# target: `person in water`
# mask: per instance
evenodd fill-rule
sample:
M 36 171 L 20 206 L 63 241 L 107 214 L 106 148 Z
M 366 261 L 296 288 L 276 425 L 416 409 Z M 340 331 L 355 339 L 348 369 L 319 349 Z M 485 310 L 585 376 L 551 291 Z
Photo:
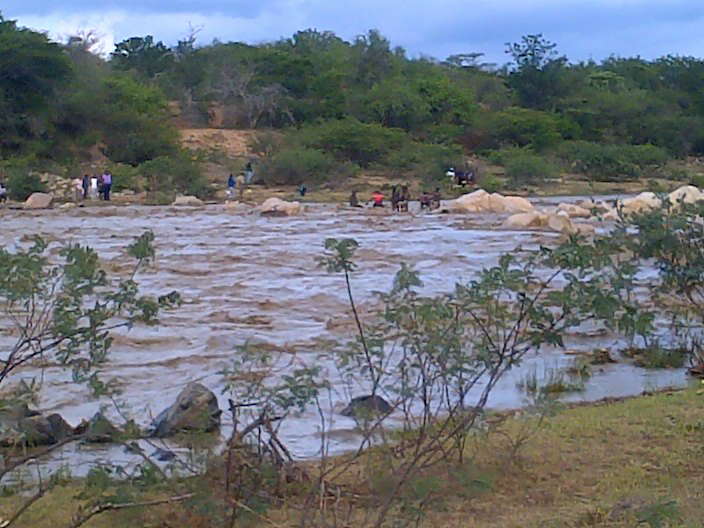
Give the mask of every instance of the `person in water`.
M 436 187 L 435 191 L 433 192 L 431 196 L 430 209 L 439 209 L 441 204 L 441 195 L 440 188 Z
M 431 207 L 431 196 L 428 192 L 424 191 L 420 196 L 419 198 L 420 206 L 421 210 L 426 209 L 430 209 Z
M 384 207 L 384 203 L 383 202 L 384 198 L 384 194 L 380 191 L 377 190 L 372 193 L 373 207 Z
M 407 185 L 402 185 L 399 195 L 399 199 L 398 208 L 399 212 L 408 212 L 408 207 L 410 198 L 410 194 L 409 189 Z
M 349 205 L 352 207 L 358 208 L 362 207 L 362 206 L 359 202 L 356 191 L 352 191 L 352 192 L 349 199 Z
M 392 211 L 394 212 L 399 211 L 400 195 L 399 187 L 396 185 L 392 185 L 391 199 Z
M 303 197 L 305 196 L 307 191 L 307 186 L 306 188 L 305 184 L 301 183 L 298 188 L 298 191 L 301 197 Z
M 4 184 L 4 183 L 0 181 L 0 203 L 5 203 L 7 200 L 7 189 Z
M 238 192 L 238 198 L 241 202 L 243 199 L 246 183 L 246 179 L 245 174 L 241 173 L 237 175 L 236 181 L 236 185 Z

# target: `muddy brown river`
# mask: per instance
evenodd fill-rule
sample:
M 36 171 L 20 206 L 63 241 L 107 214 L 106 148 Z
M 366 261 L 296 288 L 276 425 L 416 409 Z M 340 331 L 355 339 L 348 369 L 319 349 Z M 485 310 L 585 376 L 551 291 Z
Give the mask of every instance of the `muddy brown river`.
M 303 363 L 315 362 L 328 345 L 354 337 L 342 277 L 317 268 L 315 259 L 322 254 L 324 240 L 329 237 L 353 237 L 360 243 L 353 283 L 354 293 L 362 309 L 374 300 L 373 291 L 387 291 L 401 262 L 412 264 L 421 274 L 426 294 L 450 291 L 456 281 L 470 280 L 475 272 L 496 262 L 499 255 L 520 245 L 528 248 L 557 241 L 559 234 L 498 230 L 503 217 L 494 215 L 381 215 L 369 210 L 353 210 L 314 204 L 299 218 L 264 218 L 254 214 L 234 214 L 218 204 L 199 208 L 93 206 L 66 211 L 54 210 L 42 212 L 2 211 L 1 243 L 10 248 L 26 242 L 26 235 L 37 233 L 57 242 L 77 241 L 98 249 L 109 273 L 118 274 L 129 269 L 123 248 L 146 228 L 156 234 L 157 266 L 139 274 L 137 280 L 146 292 L 180 291 L 185 301 L 181 309 L 163 315 L 157 328 L 135 328 L 116 337 L 105 372 L 121 381 L 126 411 L 143 425 L 170 403 L 187 382 L 197 380 L 215 391 L 224 410 L 227 406 L 219 371 L 228 365 L 238 346 L 248 342 Z M 572 400 L 592 400 L 610 396 L 623 396 L 688 382 L 683 370 L 642 370 L 623 362 L 599 367 L 582 392 L 565 396 Z M 44 411 L 61 413 L 72 425 L 92 415 L 104 404 L 108 415 L 116 417 L 110 402 L 93 399 L 86 388 L 71 381 L 71 374 L 53 366 L 42 371 L 29 367 L 20 373 L 23 378 L 44 377 L 39 407 Z M 562 350 L 547 350 L 530 358 L 501 381 L 489 402 L 492 408 L 514 408 L 526 403 L 516 383 L 535 365 L 561 366 L 571 360 Z M 320 448 L 318 413 L 312 410 L 287 420 L 280 432 L 295 456 L 317 456 Z M 354 421 L 333 412 L 331 452 L 337 452 L 355 446 Z M 356 395 L 363 389 L 345 387 L 333 366 L 325 365 L 327 379 L 333 384 L 330 406 L 339 412 L 351 395 Z M 567 348 L 611 347 L 615 339 L 583 336 L 573 338 Z M 112 459 L 123 452 L 112 447 L 97 452 Z M 0 333 L 0 348 L 12 343 L 11 337 Z M 77 447 L 63 455 L 74 461 Z

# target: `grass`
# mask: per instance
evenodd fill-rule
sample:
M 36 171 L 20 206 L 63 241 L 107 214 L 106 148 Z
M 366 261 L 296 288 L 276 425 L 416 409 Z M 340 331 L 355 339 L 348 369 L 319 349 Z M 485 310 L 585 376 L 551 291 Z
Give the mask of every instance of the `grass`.
M 471 441 L 467 448 L 468 462 L 433 468 L 412 481 L 393 514 L 408 519 L 419 519 L 422 526 L 482 528 L 514 528 L 649 527 L 702 527 L 701 507 L 704 495 L 704 390 L 689 389 L 683 391 L 658 393 L 624 400 L 610 400 L 594 404 L 573 406 L 550 418 L 530 438 L 515 456 L 509 458 L 510 446 L 531 421 L 514 415 Z M 117 513 L 107 513 L 93 520 L 85 526 L 122 528 L 142 526 L 210 526 L 192 505 L 179 504 Z M 65 526 L 79 502 L 76 498 L 77 483 L 56 490 L 42 499 L 18 526 L 38 528 Z M 350 472 L 371 472 L 350 504 L 356 508 L 355 526 L 364 526 L 364 519 L 373 519 L 373 497 L 364 501 L 358 498 L 368 491 L 381 496 L 390 485 L 381 460 L 350 468 Z M 299 518 L 300 495 L 293 494 L 275 509 L 260 513 L 250 526 L 295 526 Z M 7 515 L 17 497 L 0 498 L 0 516 Z M 199 482 L 201 492 L 207 493 L 208 480 Z M 416 507 L 422 502 L 426 507 L 420 514 Z
M 571 392 L 579 392 L 584 390 L 584 379 L 589 377 L 588 373 L 583 367 L 571 366 L 568 371 L 558 368 L 544 368 L 542 375 L 539 375 L 537 369 L 530 371 L 518 384 L 520 388 L 529 394 L 556 395 Z

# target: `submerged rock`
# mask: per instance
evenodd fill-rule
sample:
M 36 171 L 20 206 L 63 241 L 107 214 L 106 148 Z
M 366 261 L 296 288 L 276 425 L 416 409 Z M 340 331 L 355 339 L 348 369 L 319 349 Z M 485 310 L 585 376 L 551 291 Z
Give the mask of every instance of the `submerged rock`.
M 365 396 L 354 397 L 350 402 L 340 413 L 341 415 L 351 417 L 363 417 L 378 414 L 386 414 L 390 413 L 392 409 L 390 404 L 383 398 L 377 395 L 363 395 Z
M 153 436 L 160 437 L 171 436 L 181 432 L 209 432 L 219 427 L 221 411 L 218 406 L 217 398 L 214 393 L 199 383 L 190 382 L 177 397 L 175 402 L 156 417 L 153 427 Z
M 53 199 L 53 195 L 45 193 L 34 193 L 28 197 L 24 204 L 24 209 L 45 209 L 50 207 L 52 203 Z

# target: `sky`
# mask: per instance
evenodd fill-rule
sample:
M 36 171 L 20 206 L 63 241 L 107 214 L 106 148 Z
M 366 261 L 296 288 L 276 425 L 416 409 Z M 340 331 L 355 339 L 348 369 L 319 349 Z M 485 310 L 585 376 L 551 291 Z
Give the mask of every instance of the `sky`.
M 59 40 L 78 31 L 95 30 L 101 36 L 102 53 L 110 52 L 115 43 L 132 36 L 152 35 L 170 45 L 187 35 L 192 27 L 198 31 L 198 42 L 205 45 L 213 40 L 258 43 L 285 38 L 302 29 L 330 30 L 348 40 L 371 29 L 377 29 L 395 45 L 405 48 L 411 57 L 428 56 L 443 59 L 452 54 L 478 52 L 485 53 L 484 61 L 503 64 L 509 59 L 504 52 L 506 43 L 518 41 L 522 35 L 541 33 L 572 61 L 593 59 L 598 61 L 611 55 L 643 57 L 649 59 L 671 54 L 704 57 L 704 0 L 327 0 L 61 0 L 0 0 L 0 11 L 5 18 L 17 20 L 20 25 L 47 32 L 53 38 Z

